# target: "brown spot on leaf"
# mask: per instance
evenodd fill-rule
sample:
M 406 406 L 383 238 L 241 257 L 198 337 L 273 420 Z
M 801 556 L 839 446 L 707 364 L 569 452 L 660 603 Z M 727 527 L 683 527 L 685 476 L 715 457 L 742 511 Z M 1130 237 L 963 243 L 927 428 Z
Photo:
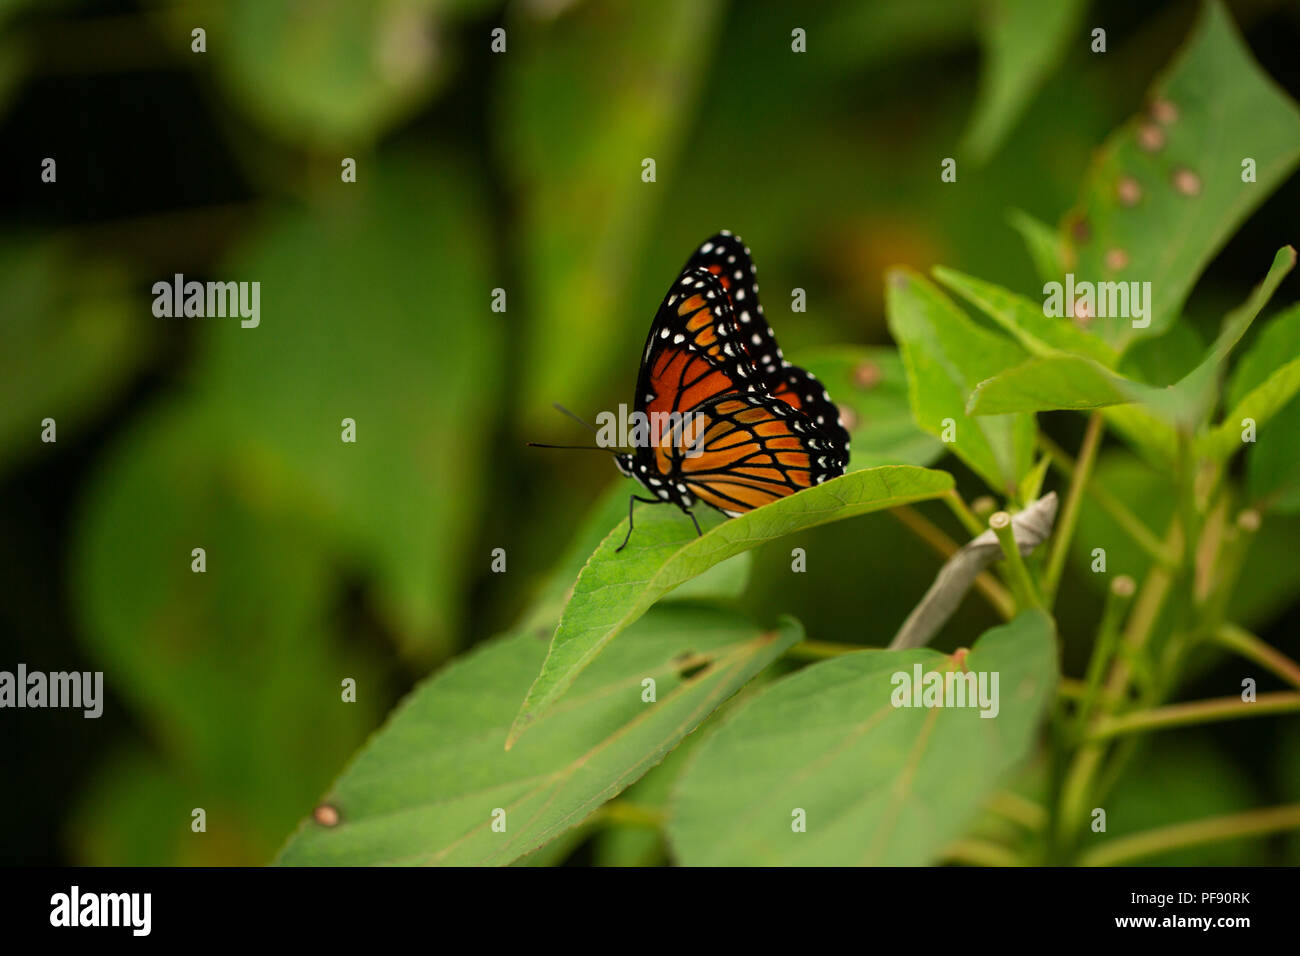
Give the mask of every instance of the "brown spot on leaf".
M 1105 264 L 1108 269 L 1118 271 L 1126 268 L 1129 263 L 1129 258 L 1127 254 L 1124 250 L 1117 248 L 1112 248 L 1107 251 L 1105 255 Z
M 1164 146 L 1166 137 L 1164 131 L 1158 126 L 1152 123 L 1144 123 L 1139 128 L 1137 134 L 1137 140 L 1140 147 L 1146 152 L 1156 152 Z
M 854 380 L 856 385 L 861 388 L 868 389 L 872 388 L 880 382 L 881 374 L 879 367 L 875 362 L 861 362 L 854 370 Z
M 1193 196 L 1198 195 L 1201 189 L 1200 177 L 1189 169 L 1183 168 L 1175 172 L 1173 178 L 1174 188 L 1180 193 L 1186 196 Z
M 1168 100 L 1159 99 L 1151 102 L 1150 112 L 1152 117 L 1161 124 L 1167 126 L 1171 124 L 1177 120 L 1179 114 L 1177 108 Z
M 313 810 L 313 819 L 320 825 L 329 828 L 337 826 L 341 820 L 341 816 L 338 809 L 330 804 L 320 804 Z
M 1130 207 L 1135 205 L 1141 200 L 1141 188 L 1134 178 L 1127 176 L 1120 178 L 1117 183 L 1117 195 L 1120 202 L 1124 205 Z
M 858 416 L 851 407 L 841 403 L 837 403 L 841 423 L 845 429 L 851 432 L 857 427 L 858 421 Z

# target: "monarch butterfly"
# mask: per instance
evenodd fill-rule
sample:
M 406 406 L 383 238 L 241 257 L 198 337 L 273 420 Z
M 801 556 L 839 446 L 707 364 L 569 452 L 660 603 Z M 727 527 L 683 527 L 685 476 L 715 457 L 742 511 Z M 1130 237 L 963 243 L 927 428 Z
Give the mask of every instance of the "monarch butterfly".
M 786 361 L 758 300 L 758 287 L 749 249 L 731 232 L 723 230 L 702 243 L 687 261 L 656 313 L 642 354 L 634 406 L 639 418 L 673 423 L 666 432 L 652 431 L 650 441 L 635 442 L 635 451 L 615 453 L 618 470 L 640 482 L 654 497 L 630 496 L 628 533 L 618 551 L 630 541 L 634 503 L 673 503 L 690 516 L 698 533 L 703 534 L 691 508 L 700 501 L 732 517 L 843 474 L 849 458 L 849 435 L 840 420 L 839 411 L 821 383 L 810 372 Z

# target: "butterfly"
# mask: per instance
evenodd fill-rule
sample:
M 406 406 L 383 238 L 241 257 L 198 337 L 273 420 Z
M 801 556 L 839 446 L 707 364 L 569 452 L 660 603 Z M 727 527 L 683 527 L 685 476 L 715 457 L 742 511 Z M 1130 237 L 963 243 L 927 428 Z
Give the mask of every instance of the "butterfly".
M 749 248 L 733 233 L 723 230 L 702 243 L 692 254 L 664 298 L 651 325 L 641 359 L 634 405 L 635 412 L 668 424 L 629 452 L 616 453 L 615 462 L 621 473 L 634 478 L 654 497 L 630 496 L 629 529 L 619 552 L 630 541 L 634 503 L 672 503 L 691 517 L 698 534 L 703 534 L 692 510 L 699 501 L 733 517 L 843 474 L 849 460 L 849 435 L 828 392 L 813 374 L 787 361 L 763 312 Z

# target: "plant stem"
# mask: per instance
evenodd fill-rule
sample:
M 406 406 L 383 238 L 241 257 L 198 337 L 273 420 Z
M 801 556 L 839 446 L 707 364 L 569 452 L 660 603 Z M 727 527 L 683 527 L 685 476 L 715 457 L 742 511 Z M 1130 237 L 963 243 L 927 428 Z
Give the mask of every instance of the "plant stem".
M 1036 608 L 1042 605 L 1029 573 L 1014 537 L 1011 515 L 1004 511 L 999 511 L 990 517 L 989 525 L 994 531 L 1001 546 L 1008 570 L 1008 578 L 1019 609 Z
M 989 810 L 1006 819 L 1021 825 L 1032 831 L 1041 830 L 1048 820 L 1048 812 L 1046 808 L 1035 801 L 1010 791 L 997 791 L 987 804 Z
M 1099 698 L 1103 674 L 1115 652 L 1118 643 L 1121 623 L 1135 591 L 1135 585 L 1131 577 L 1122 574 L 1113 580 L 1109 589 L 1093 650 L 1086 672 L 1084 694 L 1077 713 L 1077 726 L 1080 732 L 1085 729 Z
M 1104 428 L 1104 421 L 1100 412 L 1094 412 L 1089 420 L 1069 488 L 1055 532 L 1053 546 L 1048 559 L 1043 581 L 1044 601 L 1049 609 L 1053 606 L 1085 489 L 1089 482 Z
M 984 524 L 975 516 L 955 489 L 951 489 L 941 497 L 944 502 L 972 536 L 976 537 L 985 530 Z
M 1244 657 L 1261 665 L 1294 686 L 1300 689 L 1300 665 L 1272 647 L 1253 634 L 1232 623 L 1222 623 L 1213 634 L 1213 638 L 1216 643 L 1239 654 Z
M 913 507 L 904 505 L 889 509 L 892 515 L 946 560 L 958 551 L 960 546 Z M 1005 620 L 1010 620 L 1015 615 L 1015 603 L 1010 593 L 989 572 L 983 572 L 974 579 L 974 585 L 999 615 Z
M 1117 864 L 1167 851 L 1243 837 L 1263 835 L 1300 827 L 1300 803 L 1261 809 L 1159 828 L 1126 837 L 1110 840 L 1095 849 L 1081 855 L 1079 863 L 1086 866 L 1104 866 Z
M 657 828 L 662 827 L 666 819 L 666 813 L 660 808 L 647 806 L 623 800 L 615 800 L 607 803 L 593 814 L 589 821 L 602 825 Z
M 975 839 L 962 839 L 949 844 L 942 853 L 942 860 L 976 866 L 1022 866 L 1022 862 L 1012 849 L 990 841 Z
M 813 661 L 828 659 L 869 649 L 865 646 L 832 642 L 811 640 L 804 640 L 790 647 L 783 655 L 788 658 Z
M 1177 559 L 1130 509 L 1096 482 L 1088 482 L 1086 490 L 1089 496 L 1126 531 L 1136 544 L 1151 556 L 1153 560 L 1163 565 L 1173 565 L 1177 563 Z M 1047 436 L 1040 432 L 1038 438 L 1039 445 L 1050 456 L 1053 466 L 1069 480 L 1074 480 L 1075 465 L 1071 457 Z
M 1300 693 L 1286 692 L 1260 694 L 1254 702 L 1247 702 L 1236 696 L 1165 706 L 1102 719 L 1093 726 L 1087 738 L 1091 741 L 1101 741 L 1126 734 L 1278 713 L 1300 711 Z

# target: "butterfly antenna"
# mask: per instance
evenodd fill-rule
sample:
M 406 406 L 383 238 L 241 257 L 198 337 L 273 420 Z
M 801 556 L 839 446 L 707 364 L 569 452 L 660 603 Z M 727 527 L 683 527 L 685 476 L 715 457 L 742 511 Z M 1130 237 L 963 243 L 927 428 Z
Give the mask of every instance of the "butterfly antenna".
M 598 429 L 593 425 L 589 423 L 573 412 L 558 403 L 553 403 L 553 407 L 558 411 L 583 425 L 591 431 L 598 434 Z
M 594 450 L 603 451 L 611 453 L 618 453 L 618 449 L 606 448 L 599 446 L 567 445 L 550 444 L 527 441 L 525 444 L 530 447 L 557 449 L 578 450 Z

